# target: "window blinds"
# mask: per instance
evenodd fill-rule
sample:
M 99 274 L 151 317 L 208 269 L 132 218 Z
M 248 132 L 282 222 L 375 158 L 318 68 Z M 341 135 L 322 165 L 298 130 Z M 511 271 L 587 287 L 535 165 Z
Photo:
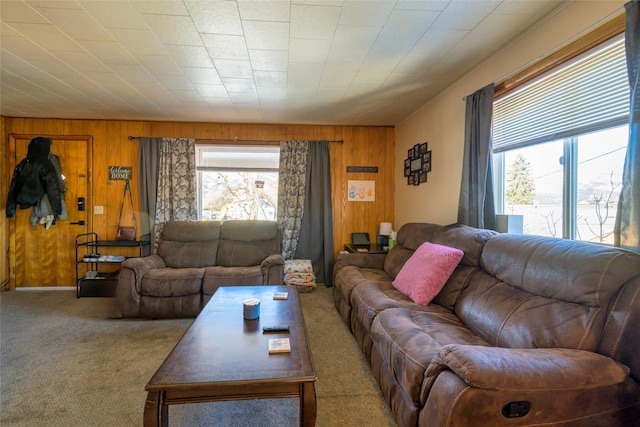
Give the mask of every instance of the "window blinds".
M 625 53 L 624 36 L 613 39 L 604 46 L 589 51 L 560 68 L 546 74 L 525 86 L 494 101 L 493 122 L 493 149 L 495 153 L 518 147 L 556 140 L 626 123 L 629 115 L 629 89 Z

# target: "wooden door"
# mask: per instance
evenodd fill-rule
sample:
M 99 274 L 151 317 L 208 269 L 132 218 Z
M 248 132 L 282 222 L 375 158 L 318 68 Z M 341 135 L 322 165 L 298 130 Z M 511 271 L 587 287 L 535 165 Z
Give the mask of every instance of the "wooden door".
M 56 219 L 56 222 L 48 227 L 44 224 L 32 225 L 32 208 L 21 209 L 18 205 L 15 218 L 9 220 L 9 236 L 10 288 L 21 287 L 36 287 L 75 286 L 75 239 L 77 235 L 91 230 L 91 187 L 89 163 L 92 153 L 92 136 L 17 135 L 12 133 L 9 138 L 11 174 L 19 162 L 26 157 L 28 146 L 32 138 L 39 136 L 52 138 L 51 152 L 59 157 L 65 186 L 65 203 L 67 214 L 67 220 Z M 84 198 L 84 210 L 79 209 L 78 198 Z

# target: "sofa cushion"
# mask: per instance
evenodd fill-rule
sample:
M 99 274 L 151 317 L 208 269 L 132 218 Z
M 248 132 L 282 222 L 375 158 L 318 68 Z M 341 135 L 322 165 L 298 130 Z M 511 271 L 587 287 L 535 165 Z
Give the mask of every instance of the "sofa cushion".
M 467 326 L 493 345 L 502 347 L 521 348 L 562 347 L 592 351 L 596 351 L 605 323 L 607 310 L 622 285 L 633 277 L 640 275 L 640 265 L 637 257 L 616 249 L 593 244 L 539 236 L 501 234 L 490 239 L 485 245 L 481 259 L 484 271 L 474 277 L 472 286 L 467 287 L 456 306 L 456 312 Z
M 262 271 L 259 265 L 258 266 L 242 267 L 224 267 L 218 266 L 206 267 L 204 270 L 204 275 L 202 283 L 202 292 L 206 295 L 213 295 L 220 286 L 255 286 L 264 285 Z
M 268 221 L 256 220 L 252 221 L 240 220 L 230 220 L 222 223 L 221 230 L 221 239 L 217 255 L 217 265 L 228 267 L 238 267 L 259 265 L 267 256 L 281 252 L 280 241 L 280 235 L 277 223 L 274 221 Z
M 140 294 L 144 296 L 165 297 L 170 297 L 200 294 L 202 279 L 204 275 L 204 269 L 198 268 L 182 268 L 178 269 L 170 268 L 162 268 L 160 269 L 152 269 L 142 278 Z
M 391 308 L 381 311 L 374 320 L 371 327 L 371 335 L 374 347 L 386 366 L 393 371 L 397 381 L 414 403 L 421 407 L 427 397 L 420 394 L 421 388 L 426 370 L 434 357 L 439 353 L 443 346 L 450 344 L 460 344 L 488 346 L 487 342 L 471 332 L 455 314 L 444 309 L 440 306 L 432 304 L 421 310 L 414 310 L 410 308 Z
M 464 254 L 461 250 L 442 245 L 425 242 L 419 247 L 404 265 L 393 282 L 393 286 L 409 297 L 415 302 L 426 306 L 440 291 L 451 275 L 462 258 Z
M 163 225 L 161 237 L 158 243 L 158 254 L 164 261 L 168 267 L 177 268 L 198 268 L 216 264 L 216 259 L 220 234 L 220 222 L 214 221 L 171 221 Z

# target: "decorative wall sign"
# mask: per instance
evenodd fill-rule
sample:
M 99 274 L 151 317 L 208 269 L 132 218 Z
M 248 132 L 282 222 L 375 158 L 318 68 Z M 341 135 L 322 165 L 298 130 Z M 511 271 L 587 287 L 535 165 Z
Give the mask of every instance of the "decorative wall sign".
M 431 167 L 432 157 L 431 152 L 428 148 L 427 142 L 421 144 L 417 144 L 408 151 L 407 158 L 404 162 L 404 176 L 407 177 L 407 181 L 408 185 L 418 185 L 427 182 L 427 173 L 431 171 Z
M 378 167 L 376 166 L 347 166 L 347 172 L 350 173 L 355 172 L 374 173 L 378 173 Z
M 122 166 L 109 166 L 109 180 L 132 180 L 132 167 Z
M 348 180 L 348 201 L 354 201 L 371 202 L 375 201 L 375 181 Z

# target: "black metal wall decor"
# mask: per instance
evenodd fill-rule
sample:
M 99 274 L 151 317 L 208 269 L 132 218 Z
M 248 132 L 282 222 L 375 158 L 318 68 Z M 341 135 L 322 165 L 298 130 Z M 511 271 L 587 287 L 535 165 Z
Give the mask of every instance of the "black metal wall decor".
M 407 184 L 416 186 L 427 182 L 427 173 L 431 171 L 432 155 L 431 151 L 428 148 L 427 142 L 421 144 L 417 144 L 408 150 L 407 158 L 404 163 L 404 176 L 407 177 Z

